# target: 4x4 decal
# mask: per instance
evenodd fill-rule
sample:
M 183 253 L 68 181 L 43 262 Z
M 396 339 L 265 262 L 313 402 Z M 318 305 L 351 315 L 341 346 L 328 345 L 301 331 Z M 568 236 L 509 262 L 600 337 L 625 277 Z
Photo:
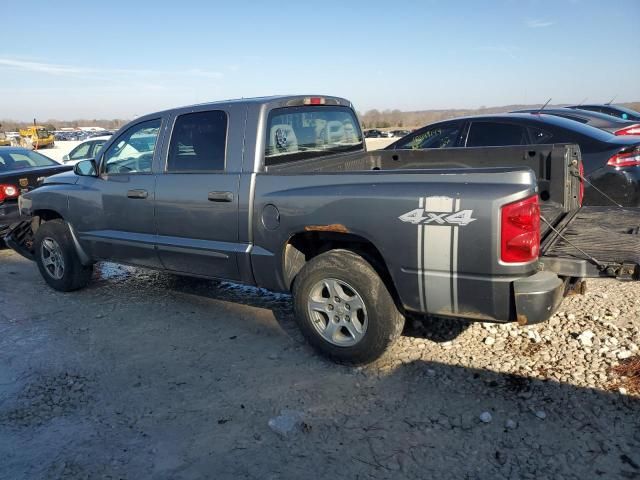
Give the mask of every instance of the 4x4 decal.
M 401 221 L 419 225 L 425 225 L 429 224 L 440 225 L 452 225 L 465 226 L 477 219 L 472 218 L 473 210 L 460 210 L 454 213 L 448 212 L 429 212 L 424 210 L 424 208 L 418 208 L 405 213 L 398 217 Z

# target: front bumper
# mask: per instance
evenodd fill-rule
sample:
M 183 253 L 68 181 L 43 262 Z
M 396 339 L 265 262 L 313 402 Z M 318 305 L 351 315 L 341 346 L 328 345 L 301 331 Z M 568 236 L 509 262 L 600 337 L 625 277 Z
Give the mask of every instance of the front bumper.
M 0 206 L 0 239 L 8 232 L 11 226 L 21 220 L 17 201 L 4 201 Z
M 0 239 L 4 238 L 5 243 L 12 249 L 24 257 L 30 260 L 35 260 L 33 248 L 33 233 L 30 221 L 21 221 L 16 224 L 13 224 L 0 238 Z
M 517 280 L 513 283 L 516 314 L 518 323 L 522 325 L 526 325 L 538 323 L 548 320 L 558 308 L 563 299 L 565 288 L 565 281 L 552 272 L 546 271 L 541 271 L 529 277 Z

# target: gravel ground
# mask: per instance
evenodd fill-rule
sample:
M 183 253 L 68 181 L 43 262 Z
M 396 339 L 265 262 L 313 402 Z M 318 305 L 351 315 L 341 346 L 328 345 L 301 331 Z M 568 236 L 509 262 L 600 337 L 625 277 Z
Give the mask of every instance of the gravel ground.
M 545 324 L 523 328 L 513 325 L 472 324 L 453 320 L 411 321 L 396 346 L 377 363 L 363 368 L 335 365 L 316 355 L 304 342 L 293 321 L 289 297 L 229 283 L 187 279 L 135 268 L 100 264 L 88 289 L 66 295 L 46 288 L 33 264 L 4 249 L 0 259 L 0 479 L 67 478 L 257 478 L 435 478 L 439 479 L 564 478 L 640 478 L 640 395 L 610 369 L 636 355 L 640 344 L 640 285 L 606 280 L 590 281 L 587 295 L 566 298 L 559 313 Z

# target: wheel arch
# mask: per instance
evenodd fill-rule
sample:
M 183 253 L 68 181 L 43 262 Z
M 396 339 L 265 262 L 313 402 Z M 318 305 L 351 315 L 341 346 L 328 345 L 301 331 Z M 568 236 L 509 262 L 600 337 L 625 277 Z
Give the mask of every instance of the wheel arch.
M 398 308 L 403 311 L 402 304 L 389 269 L 380 250 L 368 239 L 360 235 L 351 233 L 326 231 L 303 231 L 292 235 L 283 247 L 282 262 L 283 282 L 287 289 L 291 289 L 296 277 L 306 263 L 319 255 L 332 250 L 348 250 L 361 256 L 372 266 L 387 288 Z

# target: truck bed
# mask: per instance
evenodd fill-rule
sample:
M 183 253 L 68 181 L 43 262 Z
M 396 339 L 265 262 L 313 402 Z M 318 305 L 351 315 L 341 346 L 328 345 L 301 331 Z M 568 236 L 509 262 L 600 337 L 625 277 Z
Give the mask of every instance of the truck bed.
M 575 145 L 567 144 L 551 144 L 547 145 L 469 148 L 463 149 L 401 150 L 380 150 L 369 152 L 360 152 L 349 155 L 337 155 L 329 157 L 284 163 L 268 167 L 267 172 L 275 174 L 299 174 L 346 173 L 350 172 L 408 170 L 423 171 L 427 169 L 449 174 L 461 169 L 488 169 L 525 167 L 530 168 L 535 172 L 538 182 L 542 215 L 554 226 L 558 225 L 568 213 L 579 208 L 577 194 L 579 187 L 579 179 L 571 174 L 581 160 L 579 148 Z M 551 229 L 545 222 L 541 222 L 541 234 L 543 238 Z

